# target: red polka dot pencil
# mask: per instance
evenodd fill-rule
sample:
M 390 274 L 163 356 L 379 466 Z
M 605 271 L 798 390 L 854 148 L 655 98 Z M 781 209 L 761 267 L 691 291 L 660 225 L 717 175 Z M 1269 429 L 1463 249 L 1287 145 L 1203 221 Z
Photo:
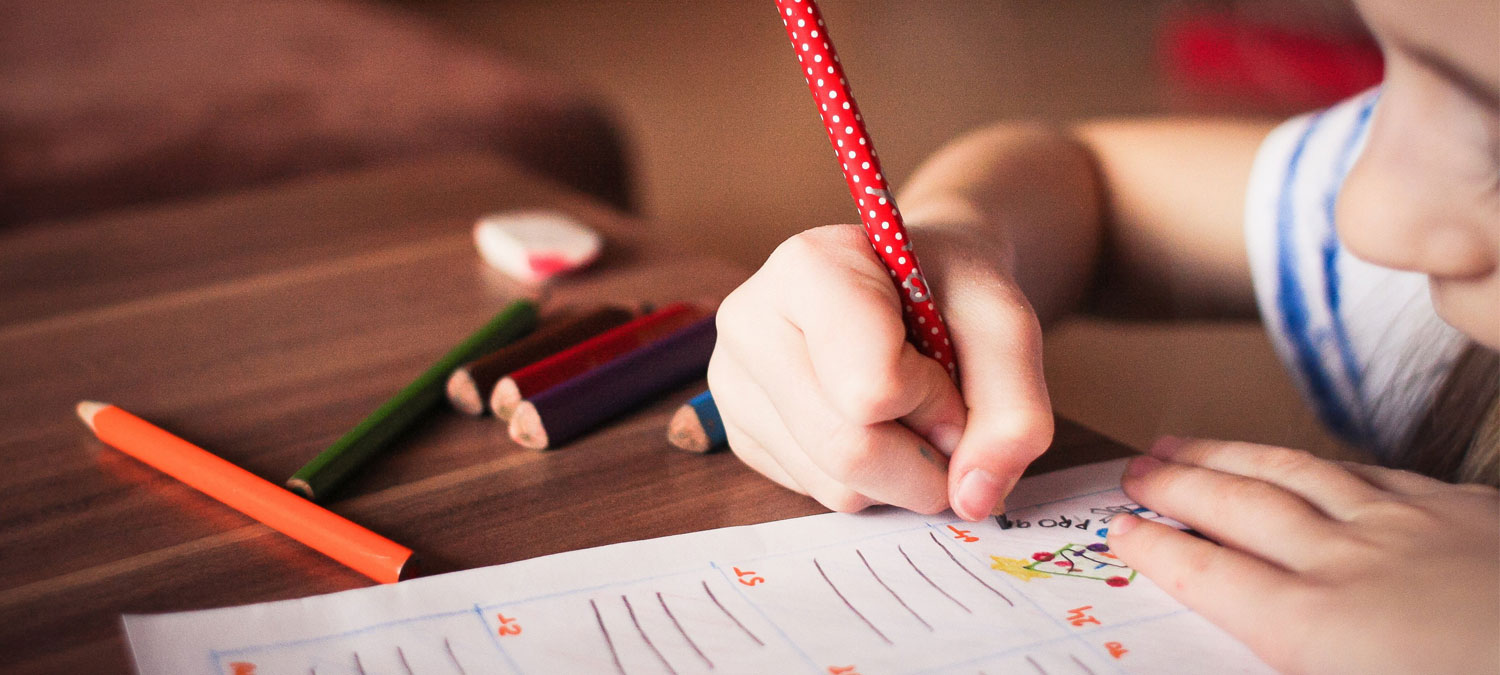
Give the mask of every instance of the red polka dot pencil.
M 912 244 L 881 169 L 876 153 L 817 4 L 812 0 L 776 0 L 779 12 L 844 173 L 845 178 L 872 246 L 898 286 L 903 297 L 903 315 L 910 340 L 920 352 L 942 363 L 952 374 L 956 374 L 956 364 L 947 329 L 937 309 L 912 248 Z

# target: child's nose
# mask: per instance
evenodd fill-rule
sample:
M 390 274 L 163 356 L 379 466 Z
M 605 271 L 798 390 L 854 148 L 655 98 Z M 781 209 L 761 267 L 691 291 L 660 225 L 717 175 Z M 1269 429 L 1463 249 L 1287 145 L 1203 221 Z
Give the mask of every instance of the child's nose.
M 1478 214 L 1493 213 L 1493 207 L 1474 203 L 1484 197 L 1458 188 L 1450 178 L 1453 172 L 1420 160 L 1423 149 L 1399 146 L 1421 140 L 1379 134 L 1375 128 L 1361 158 L 1352 169 L 1340 191 L 1335 216 L 1341 241 L 1358 257 L 1384 267 L 1414 271 L 1441 278 L 1473 279 L 1494 273 L 1499 256 L 1492 223 L 1481 222 Z

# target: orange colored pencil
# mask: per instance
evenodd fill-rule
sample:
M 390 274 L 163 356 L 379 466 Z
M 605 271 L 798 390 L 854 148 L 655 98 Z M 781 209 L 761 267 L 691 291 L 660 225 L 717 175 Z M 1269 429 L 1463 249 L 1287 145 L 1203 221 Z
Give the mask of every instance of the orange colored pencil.
M 77 406 L 78 415 L 100 440 L 276 530 L 381 583 L 394 583 L 413 570 L 411 549 L 401 546 L 251 473 L 116 406 L 83 400 Z

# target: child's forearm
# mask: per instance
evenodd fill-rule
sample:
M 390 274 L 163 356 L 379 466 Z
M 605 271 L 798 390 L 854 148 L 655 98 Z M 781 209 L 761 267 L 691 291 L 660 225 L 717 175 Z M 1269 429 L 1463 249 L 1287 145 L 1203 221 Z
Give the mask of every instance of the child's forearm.
M 935 290 L 958 286 L 944 279 L 946 260 L 955 255 L 979 255 L 1000 260 L 1006 271 L 1012 275 L 1044 322 L 1078 307 L 1087 296 L 1101 245 L 1102 193 L 1091 154 L 1078 139 L 1064 131 L 1033 125 L 1000 125 L 962 137 L 933 154 L 914 175 L 897 200 L 910 226 L 922 230 L 914 236 Z
M 1254 152 L 1271 126 L 1262 122 L 1155 120 L 1090 123 L 1071 129 L 1012 124 L 1000 125 L 963 137 L 934 154 L 909 182 L 899 201 L 909 223 L 919 230 L 924 259 L 935 288 L 943 289 L 944 259 L 952 255 L 983 255 L 1002 260 L 1044 322 L 1070 312 L 1093 309 L 1144 316 L 1250 315 L 1255 309 L 1241 231 L 1244 190 Z

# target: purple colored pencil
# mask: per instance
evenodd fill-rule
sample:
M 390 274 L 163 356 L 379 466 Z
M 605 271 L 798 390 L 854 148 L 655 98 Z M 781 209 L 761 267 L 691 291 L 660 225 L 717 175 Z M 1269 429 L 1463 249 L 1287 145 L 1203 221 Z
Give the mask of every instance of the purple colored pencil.
M 550 388 L 521 403 L 510 420 L 509 435 L 523 446 L 539 450 L 562 445 L 586 433 L 597 426 L 643 403 L 704 376 L 716 337 L 714 317 L 709 315 L 660 340 L 625 354 L 601 366 Z

